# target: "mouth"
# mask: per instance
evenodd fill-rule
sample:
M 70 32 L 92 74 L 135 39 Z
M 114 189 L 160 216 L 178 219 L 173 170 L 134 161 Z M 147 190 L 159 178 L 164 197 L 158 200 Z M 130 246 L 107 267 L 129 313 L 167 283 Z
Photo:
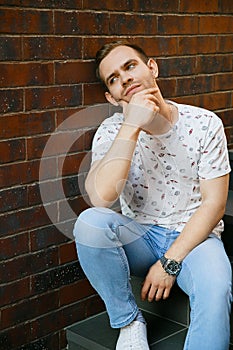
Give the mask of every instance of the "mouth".
M 129 96 L 137 92 L 141 85 L 139 84 L 134 84 L 132 85 L 131 85 L 126 89 L 124 94 L 125 96 Z

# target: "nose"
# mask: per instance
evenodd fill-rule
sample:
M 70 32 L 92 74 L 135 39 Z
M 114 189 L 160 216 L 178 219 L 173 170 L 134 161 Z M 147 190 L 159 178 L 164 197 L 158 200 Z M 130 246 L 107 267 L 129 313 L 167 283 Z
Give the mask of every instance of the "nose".
M 121 75 L 121 82 L 122 86 L 126 86 L 127 85 L 133 81 L 133 77 L 128 73 L 130 72 L 123 72 Z

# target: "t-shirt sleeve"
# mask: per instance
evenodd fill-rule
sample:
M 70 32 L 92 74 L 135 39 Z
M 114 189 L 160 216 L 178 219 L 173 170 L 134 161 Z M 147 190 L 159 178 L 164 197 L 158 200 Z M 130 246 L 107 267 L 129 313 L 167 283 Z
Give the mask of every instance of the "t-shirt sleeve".
M 204 139 L 201 144 L 201 155 L 199 163 L 198 172 L 200 179 L 211 179 L 219 177 L 225 175 L 231 171 L 229 160 L 226 137 L 221 119 L 214 115 L 210 120 L 209 125 Z
M 92 163 L 103 158 L 110 148 L 119 130 L 121 123 L 115 122 L 110 119 L 112 118 L 109 118 L 109 120 L 104 121 L 97 130 L 95 135 L 94 136 L 92 144 Z

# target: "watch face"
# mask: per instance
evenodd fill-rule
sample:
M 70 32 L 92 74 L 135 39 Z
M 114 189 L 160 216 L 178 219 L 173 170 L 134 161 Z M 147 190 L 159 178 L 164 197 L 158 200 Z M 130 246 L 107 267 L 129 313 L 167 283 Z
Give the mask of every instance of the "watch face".
M 181 266 L 181 264 L 175 261 L 169 261 L 166 267 L 167 274 L 168 273 L 172 275 L 176 275 L 180 272 Z

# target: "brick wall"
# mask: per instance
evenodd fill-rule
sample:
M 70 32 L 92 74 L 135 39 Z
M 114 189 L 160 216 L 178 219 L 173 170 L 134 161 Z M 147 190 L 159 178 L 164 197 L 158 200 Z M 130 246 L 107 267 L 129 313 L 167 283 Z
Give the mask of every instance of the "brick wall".
M 205 107 L 217 112 L 224 122 L 229 147 L 233 149 L 233 120 L 232 115 L 233 93 L 233 2 L 229 0 L 196 1 L 182 0 L 118 0 L 114 1 L 80 0 L 4 0 L 0 0 L 0 197 L 0 346 L 0 350 L 64 349 L 66 345 L 64 327 L 103 309 L 103 305 L 85 279 L 77 259 L 74 243 L 62 233 L 71 234 L 75 218 L 89 204 L 83 197 L 83 179 L 88 168 L 88 152 L 95 127 L 104 115 L 95 110 L 93 115 L 97 122 L 92 125 L 85 119 L 91 105 L 104 104 L 103 91 L 95 78 L 93 60 L 95 52 L 103 43 L 120 38 L 128 38 L 145 48 L 149 55 L 157 58 L 160 70 L 160 86 L 165 97 Z M 52 136 L 53 142 L 45 157 L 41 171 L 42 153 Z M 46 187 L 47 202 L 41 198 L 41 185 Z M 56 191 L 62 183 L 66 199 Z M 68 126 L 63 123 L 69 119 Z

